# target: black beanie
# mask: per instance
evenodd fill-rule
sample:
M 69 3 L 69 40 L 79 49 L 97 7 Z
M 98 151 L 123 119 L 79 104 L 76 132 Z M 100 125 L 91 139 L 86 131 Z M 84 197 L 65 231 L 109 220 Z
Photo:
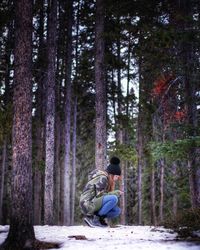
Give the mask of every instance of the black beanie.
M 121 174 L 121 169 L 119 165 L 120 163 L 120 159 L 117 157 L 112 157 L 110 160 L 110 164 L 108 166 L 106 170 L 109 174 L 116 175 L 120 176 Z

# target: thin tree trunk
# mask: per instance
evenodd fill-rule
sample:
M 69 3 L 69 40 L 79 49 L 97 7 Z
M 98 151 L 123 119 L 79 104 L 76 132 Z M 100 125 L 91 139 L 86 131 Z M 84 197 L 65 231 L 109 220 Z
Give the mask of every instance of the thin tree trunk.
M 137 168 L 137 203 L 138 201 L 137 208 L 137 222 L 140 226 L 142 223 L 142 205 L 143 201 L 142 188 L 142 177 L 143 167 L 142 169 L 143 161 L 143 147 L 142 128 L 142 113 L 141 106 L 140 101 L 141 103 L 142 91 L 141 80 L 140 78 L 139 95 L 139 99 L 140 97 L 139 104 L 139 112 L 138 116 L 137 133 L 137 153 L 138 157 Z M 140 67 L 140 62 L 139 65 L 139 70 L 141 70 Z
M 112 94 L 111 92 L 112 97 L 112 101 L 113 113 L 113 122 L 115 125 L 117 120 L 116 115 L 116 102 L 115 98 L 116 88 L 114 80 L 114 71 L 112 68 L 112 75 L 111 82 L 111 86 Z
M 71 194 L 72 198 L 71 217 L 71 224 L 74 225 L 75 217 L 75 213 L 76 193 L 76 154 L 77 134 L 77 99 L 78 99 L 76 95 L 76 88 L 74 85 L 74 95 L 75 95 L 74 99 L 74 103 L 73 122 L 73 132 L 72 151 L 72 190 Z M 79 51 L 78 53 L 79 37 L 79 30 L 80 14 L 81 4 L 79 0 L 78 3 L 76 14 L 76 37 L 75 56 L 75 79 L 74 83 L 78 85 L 78 81 L 77 83 L 78 77 L 78 59 Z
M 175 219 L 177 215 L 178 200 L 177 197 L 177 165 L 175 161 L 172 165 L 173 181 L 173 215 Z
M 32 123 L 32 89 L 31 78 L 32 80 L 31 72 L 32 50 L 32 1 L 18 0 L 15 6 L 16 21 L 15 25 L 15 52 L 14 99 L 14 106 L 13 133 L 12 137 L 13 145 L 13 171 L 12 194 L 12 212 L 8 237 L 0 249 L 12 249 L 18 250 L 24 249 L 27 244 L 32 245 L 35 238 L 33 222 L 32 190 L 32 131 L 31 127 Z
M 125 191 L 126 193 L 125 186 L 125 176 L 126 168 L 124 163 L 122 163 L 121 166 L 122 171 L 121 176 L 120 189 L 123 193 L 123 194 L 120 198 L 120 207 L 122 211 L 121 214 L 120 218 L 120 222 L 123 226 L 124 225 L 126 224 L 126 217 L 125 202 Z
M 50 11 L 48 21 L 48 40 L 47 38 L 48 46 L 48 57 L 47 80 L 47 89 L 46 122 L 46 126 L 45 133 L 46 131 L 45 152 L 45 183 L 44 204 L 44 220 L 45 224 L 53 225 L 53 202 L 54 196 L 53 198 L 54 186 L 54 168 L 55 146 L 55 68 L 56 48 L 56 44 L 57 10 L 57 0 L 50 0 Z
M 71 169 L 70 152 L 71 130 L 70 132 L 71 126 L 71 82 L 72 60 L 72 35 L 73 13 L 73 2 L 74 1 L 70 0 L 66 3 L 68 3 L 67 8 L 68 12 L 67 27 L 67 55 L 66 76 L 66 92 L 65 113 L 65 146 L 64 167 L 64 225 L 70 225 L 71 223 Z
M 159 211 L 160 223 L 162 223 L 164 219 L 163 211 L 164 207 L 164 172 L 165 168 L 164 167 L 164 160 L 160 160 L 160 200 Z
M 95 38 L 95 74 L 96 94 L 96 98 L 95 102 L 96 110 L 96 118 L 95 125 L 96 129 L 95 144 L 95 165 L 96 169 L 104 169 L 106 165 L 106 146 L 107 142 L 106 127 L 106 85 L 105 81 L 104 62 L 105 49 L 104 34 L 104 0 L 96 0 L 96 18 L 95 31 L 96 29 Z
M 55 128 L 56 134 L 56 141 L 55 162 L 55 188 L 54 207 L 54 214 L 55 220 L 54 220 L 56 224 L 60 225 L 60 218 L 61 206 L 61 202 L 60 198 L 61 198 L 60 194 L 61 188 L 60 190 L 61 184 L 61 162 L 60 158 L 61 140 L 61 132 L 60 134 L 61 128 L 61 123 L 59 113 L 58 115 L 58 111 L 56 114 L 56 130 Z
M 74 212 L 75 208 L 76 190 L 76 136 L 77 118 L 77 97 L 75 97 L 74 106 L 74 114 L 73 112 L 74 117 L 73 126 L 73 136 L 72 153 L 73 157 L 72 166 L 72 211 L 71 215 L 72 221 L 71 219 L 71 224 L 74 225 L 74 217 L 75 213 Z
M 1 171 L 0 180 L 0 186 L 1 184 L 0 189 L 0 223 L 2 223 L 2 218 L 3 200 L 4 192 L 4 188 L 5 182 L 4 184 L 5 170 L 6 163 L 7 151 L 7 139 L 5 139 L 3 145 L 2 161 Z
M 117 91 L 117 97 L 118 103 L 117 101 L 118 107 L 118 128 L 116 136 L 116 140 L 121 144 L 125 143 L 124 142 L 124 131 L 123 129 L 121 117 L 122 113 L 122 99 L 121 80 L 121 68 L 122 67 L 118 66 L 117 73 L 117 84 L 118 82 Z M 120 220 L 121 218 L 121 224 L 125 224 L 125 201 L 124 192 L 123 194 L 121 197 L 120 202 L 121 211 L 122 209 Z M 121 162 L 122 170 L 121 179 L 121 183 L 120 187 L 121 191 L 125 191 L 124 181 L 125 175 L 125 166 L 124 161 L 122 164 Z M 117 55 L 118 63 L 120 66 L 121 56 L 121 51 L 120 47 L 121 47 L 120 37 L 120 33 L 119 31 L 119 36 L 117 40 Z M 118 16 L 118 25 L 120 25 L 120 19 Z
M 56 120 L 55 129 L 56 133 L 55 138 L 56 136 L 55 151 L 55 190 L 54 205 L 55 223 L 59 225 L 63 224 L 63 207 L 62 203 L 63 191 L 63 162 L 61 153 L 61 149 L 63 148 L 64 143 L 62 138 L 65 137 L 62 135 L 63 131 L 63 124 L 61 120 L 62 114 L 62 83 L 64 75 L 64 69 L 65 65 L 64 60 L 61 56 L 66 56 L 61 52 L 63 52 L 60 47 L 62 46 L 57 46 L 57 51 L 56 82 L 56 116 Z M 59 2 L 58 13 L 59 11 L 59 15 L 58 41 L 61 41 L 63 37 L 62 36 L 62 30 L 61 28 L 63 24 L 63 20 L 65 15 L 62 10 L 63 10 L 62 6 L 63 2 Z
M 151 214 L 152 212 L 151 217 L 151 223 L 155 226 L 157 225 L 156 210 L 156 197 L 155 188 L 156 190 L 155 183 L 155 170 L 154 166 L 152 166 L 151 175 Z
M 2 207 L 2 224 L 5 225 L 9 224 L 10 222 L 11 208 L 10 203 L 11 205 L 11 191 L 12 179 L 11 181 L 12 175 L 12 169 L 11 171 L 9 167 L 11 164 L 12 163 L 8 161 L 10 160 L 9 158 L 11 155 L 11 153 L 8 147 L 7 146 L 6 160 L 5 158 L 4 182 L 3 200 Z
M 140 159 L 140 156 L 138 160 L 137 173 L 137 188 L 138 200 L 137 217 L 137 221 L 140 226 L 142 223 L 142 163 Z M 140 155 L 140 148 L 138 152 Z

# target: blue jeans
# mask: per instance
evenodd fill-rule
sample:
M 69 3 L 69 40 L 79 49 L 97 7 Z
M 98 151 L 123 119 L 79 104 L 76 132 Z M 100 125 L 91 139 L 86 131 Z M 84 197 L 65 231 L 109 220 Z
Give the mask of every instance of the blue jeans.
M 117 205 L 118 201 L 118 197 L 115 195 L 106 195 L 103 197 L 102 206 L 98 212 L 98 215 L 107 217 L 108 218 L 113 218 L 119 216 L 121 212 L 121 210 Z

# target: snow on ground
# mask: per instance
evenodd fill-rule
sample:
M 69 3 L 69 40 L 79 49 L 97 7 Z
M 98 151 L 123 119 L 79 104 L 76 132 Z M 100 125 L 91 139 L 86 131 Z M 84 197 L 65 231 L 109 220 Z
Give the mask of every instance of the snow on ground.
M 200 245 L 197 245 L 187 242 L 174 241 L 177 235 L 170 230 L 165 229 L 161 227 L 137 226 L 120 226 L 113 228 L 91 228 L 87 226 L 79 226 L 72 226 L 68 227 L 64 226 L 34 226 L 36 238 L 43 241 L 56 242 L 61 244 L 61 250 L 83 250 L 84 248 L 87 250 L 128 250 L 132 249 L 137 250 L 195 250 L 200 250 Z M 8 226 L 0 226 L 0 243 L 2 243 L 7 236 Z M 82 239 L 77 239 L 73 236 L 81 236 Z

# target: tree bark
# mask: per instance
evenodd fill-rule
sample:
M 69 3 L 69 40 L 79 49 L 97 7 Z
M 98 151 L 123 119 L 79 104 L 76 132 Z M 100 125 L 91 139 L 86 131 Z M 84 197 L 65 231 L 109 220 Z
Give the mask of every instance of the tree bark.
M 34 225 L 40 225 L 42 222 L 42 216 L 44 196 L 43 194 L 44 176 L 44 171 L 42 171 L 42 168 L 44 160 L 44 146 L 45 114 L 45 106 L 44 81 L 44 73 L 46 70 L 46 55 L 47 57 L 46 49 L 44 45 L 44 1 L 39 0 L 36 4 L 40 7 L 39 18 L 39 23 L 38 36 L 39 40 L 38 57 L 38 66 L 39 64 L 38 73 L 36 76 L 36 80 L 38 84 L 36 95 L 36 104 L 35 119 L 36 129 L 35 127 L 36 132 L 35 137 L 36 151 L 35 164 L 33 180 L 34 182 Z
M 71 161 L 70 157 L 71 133 L 71 84 L 72 59 L 72 36 L 73 14 L 73 2 L 74 1 L 70 0 L 67 3 L 67 7 L 66 9 L 68 10 L 67 17 L 67 55 L 66 76 L 66 90 L 65 111 L 65 145 L 64 166 L 64 218 L 64 222 L 63 220 L 64 225 L 71 225 Z
M 46 127 L 45 131 L 46 135 L 45 148 L 45 180 L 44 203 L 44 223 L 51 225 L 54 223 L 53 213 L 54 187 L 54 174 L 55 140 L 55 70 L 56 48 L 56 44 L 57 12 L 57 0 L 51 0 L 49 4 L 50 11 L 48 21 L 48 34 L 47 43 L 48 57 L 47 80 L 47 92 L 46 115 L 46 123 L 45 127 Z
M 105 51 L 104 30 L 104 0 L 96 0 L 96 15 L 95 32 L 96 30 L 95 37 L 95 74 L 96 94 L 96 98 L 95 102 L 96 110 L 96 118 L 95 125 L 96 129 L 95 144 L 95 165 L 96 169 L 104 169 L 106 165 L 106 147 L 107 143 L 106 126 L 106 113 L 107 115 L 106 106 L 106 85 L 105 81 L 104 62 Z
M 121 176 L 120 189 L 123 193 L 121 197 L 120 198 L 120 207 L 122 211 L 121 214 L 120 219 L 120 223 L 123 225 L 127 224 L 126 223 L 126 211 L 125 196 L 125 191 L 126 193 L 125 186 L 125 182 L 126 170 L 125 163 L 121 163 L 121 167 L 122 171 Z
M 143 202 L 142 185 L 143 163 L 143 147 L 142 128 L 142 116 L 141 103 L 142 87 L 140 82 L 139 91 L 139 95 L 140 99 L 139 106 L 138 120 L 137 129 L 137 153 L 138 157 L 137 164 L 137 203 L 138 201 L 137 208 L 137 222 L 140 226 L 142 223 L 142 206 Z M 140 62 L 139 64 L 139 71 L 140 69 Z M 141 78 L 140 81 L 141 83 Z M 139 76 L 140 78 L 140 75 Z
M 72 153 L 73 157 L 71 158 L 73 159 L 72 164 L 72 205 L 71 220 L 71 224 L 74 225 L 74 217 L 75 211 L 74 213 L 75 208 L 76 190 L 76 142 L 77 138 L 76 140 L 77 135 L 76 137 L 77 117 L 77 97 L 75 97 L 74 104 L 74 110 L 73 117 L 74 115 L 73 126 L 73 136 Z
M 32 89 L 31 78 L 32 80 L 31 72 L 32 50 L 32 1 L 28 0 L 16 0 L 15 12 L 16 16 L 15 23 L 15 61 L 14 90 L 14 106 L 13 133 L 12 137 L 13 141 L 13 171 L 12 194 L 12 205 L 11 203 L 12 210 L 9 233 L 6 240 L 1 247 L 1 249 L 11 249 L 16 250 L 25 248 L 27 244 L 31 246 L 35 238 L 33 226 L 33 217 L 32 210 L 33 212 L 32 199 L 32 131 L 31 127 L 32 123 Z

